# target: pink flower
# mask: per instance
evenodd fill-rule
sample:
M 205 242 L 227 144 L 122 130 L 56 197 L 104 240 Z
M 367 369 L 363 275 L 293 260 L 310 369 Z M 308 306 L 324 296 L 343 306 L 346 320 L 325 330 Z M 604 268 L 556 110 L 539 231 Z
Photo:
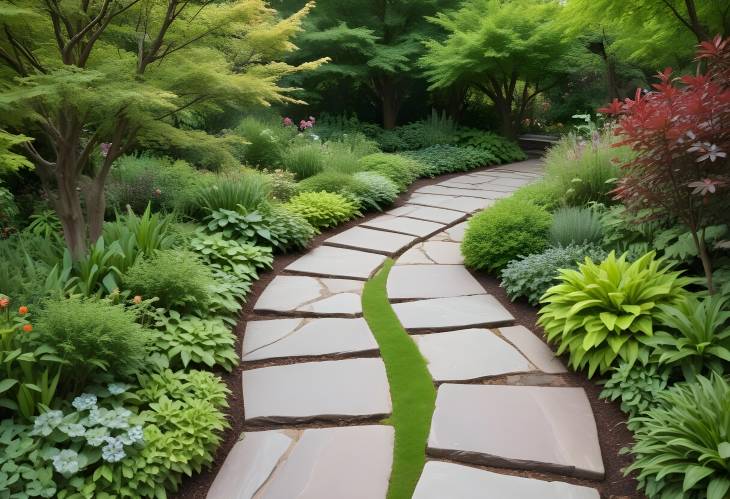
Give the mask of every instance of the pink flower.
M 103 157 L 107 157 L 112 145 L 111 143 L 101 143 L 99 147 L 100 149 L 101 154 Z
M 291 118 L 287 117 L 283 118 L 283 125 L 288 127 L 293 125 L 293 121 Z
M 311 116 L 308 117 L 310 118 L 308 118 L 312 125 L 316 124 L 316 120 L 315 117 Z

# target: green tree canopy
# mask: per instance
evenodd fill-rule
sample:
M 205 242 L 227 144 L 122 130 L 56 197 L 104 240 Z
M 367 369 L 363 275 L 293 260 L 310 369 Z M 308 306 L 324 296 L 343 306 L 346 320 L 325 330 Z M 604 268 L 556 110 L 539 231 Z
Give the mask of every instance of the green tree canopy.
M 301 21 L 313 5 L 309 4 L 284 20 L 262 0 L 234 0 L 218 2 L 207 0 L 26 0 L 0 1 L 0 17 L 4 26 L 0 33 L 0 125 L 9 130 L 20 129 L 35 139 L 23 145 L 59 215 L 70 250 L 77 256 L 84 252 L 88 239 L 95 240 L 101 233 L 104 211 L 104 182 L 114 160 L 137 143 L 150 144 L 161 143 L 219 151 L 223 162 L 230 137 L 191 129 L 184 124 L 193 116 L 294 101 L 290 88 L 281 88 L 277 82 L 287 74 L 316 67 L 322 60 L 294 66 L 276 61 L 296 48 L 290 40 L 301 28 Z

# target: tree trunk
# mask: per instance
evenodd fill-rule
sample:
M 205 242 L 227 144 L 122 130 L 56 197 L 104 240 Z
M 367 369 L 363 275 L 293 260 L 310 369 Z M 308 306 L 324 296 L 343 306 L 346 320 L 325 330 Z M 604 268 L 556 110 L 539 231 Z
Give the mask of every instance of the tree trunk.
M 65 241 L 74 260 L 81 258 L 87 251 L 86 225 L 81 203 L 80 195 L 75 176 L 68 171 L 76 165 L 59 163 L 56 172 L 57 191 L 54 195 L 55 199 L 54 204 L 63 228 Z
M 394 90 L 392 87 L 385 87 L 381 93 L 383 121 L 383 127 L 386 129 L 392 129 L 396 127 L 397 123 L 398 114 L 400 106 Z
M 105 178 L 100 178 L 101 172 L 93 180 L 85 192 L 85 200 L 89 230 L 89 240 L 93 243 L 101 237 L 103 228 L 105 211 L 106 207 L 105 200 L 105 194 L 104 190 Z

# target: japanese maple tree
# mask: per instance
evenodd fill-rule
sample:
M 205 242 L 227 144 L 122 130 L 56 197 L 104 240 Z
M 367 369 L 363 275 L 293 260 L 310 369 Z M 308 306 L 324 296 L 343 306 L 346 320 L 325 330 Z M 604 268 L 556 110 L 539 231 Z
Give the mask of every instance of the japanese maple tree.
M 648 93 L 638 89 L 634 99 L 616 100 L 598 111 L 618 116 L 616 131 L 623 139 L 616 144 L 630 146 L 637 154 L 633 160 L 623 165 L 624 175 L 613 193 L 631 208 L 648 208 L 654 212 L 675 217 L 689 229 L 701 260 L 710 293 L 714 291 L 712 279 L 712 264 L 705 240 L 705 231 L 708 226 L 721 220 L 730 206 L 730 168 L 727 155 L 730 150 L 730 38 L 724 40 L 718 36 L 714 40 L 701 43 L 697 52 L 698 70 L 695 76 L 672 77 L 671 67 L 658 74 L 659 80 Z

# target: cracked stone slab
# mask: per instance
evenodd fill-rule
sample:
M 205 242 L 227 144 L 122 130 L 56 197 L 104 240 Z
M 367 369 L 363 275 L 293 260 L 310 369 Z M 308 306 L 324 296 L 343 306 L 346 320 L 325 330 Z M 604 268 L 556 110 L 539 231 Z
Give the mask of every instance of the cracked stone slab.
M 475 278 L 461 265 L 431 265 L 402 265 L 393 267 L 390 272 L 387 283 L 387 293 L 390 300 L 424 298 L 441 298 L 482 294 L 486 294 L 486 292 Z
M 427 448 L 429 455 L 478 464 L 541 471 L 548 471 L 592 479 L 604 479 L 604 470 L 594 417 L 584 388 L 567 387 L 442 384 L 439 388 Z
M 326 240 L 325 244 L 349 247 L 357 249 L 374 251 L 389 254 L 395 253 L 410 245 L 416 238 L 416 236 L 389 232 L 370 229 L 363 227 L 357 226 L 346 230 Z
M 382 265 L 386 257 L 381 255 L 349 249 L 326 246 L 319 246 L 287 266 L 286 270 L 302 273 L 336 277 L 367 279 Z
M 468 226 L 468 221 L 466 221 L 448 228 L 444 232 L 436 234 L 435 236 L 430 239 L 431 240 L 449 241 L 459 243 L 463 242 L 464 238 L 465 232 Z
M 287 423 L 298 423 L 316 420 L 356 420 L 385 416 L 391 412 L 389 387 L 383 362 L 379 357 L 333 361 L 310 362 L 252 369 L 242 372 L 242 381 L 246 422 Z
M 330 428 L 316 428 L 296 431 L 288 430 L 272 431 L 293 435 L 293 441 L 287 453 L 272 474 L 256 495 L 255 499 L 372 499 L 385 498 L 391 471 L 394 440 L 394 429 L 389 425 L 368 425 Z
M 426 206 L 439 207 L 445 207 L 452 210 L 461 211 L 465 213 L 472 213 L 486 208 L 494 204 L 495 200 L 482 198 L 450 196 L 446 195 L 424 194 L 414 194 L 408 201 L 408 203 Z
M 494 200 L 509 196 L 512 193 L 495 191 L 472 189 L 467 189 L 439 186 L 441 185 L 433 185 L 420 188 L 414 193 L 423 194 L 449 195 L 452 196 L 456 195 L 461 196 L 481 198 Z
M 427 366 L 434 381 L 456 381 L 473 380 L 493 376 L 531 371 L 533 367 L 519 351 L 488 329 L 467 329 L 453 331 L 412 336 L 422 354 L 428 362 Z
M 428 461 L 421 474 L 412 499 L 443 499 L 447 498 L 472 499 L 601 499 L 596 489 L 555 481 L 547 481 L 500 474 L 480 469 L 442 461 Z
M 487 327 L 500 325 L 513 321 L 514 317 L 493 296 L 486 294 L 478 295 L 443 298 L 427 299 L 393 304 L 392 307 L 404 328 L 409 330 L 428 329 L 463 328 L 479 326 Z
M 362 226 L 375 228 L 383 230 L 422 237 L 427 236 L 443 228 L 444 224 L 410 218 L 387 215 L 383 215 L 363 223 Z
M 362 313 L 361 296 L 364 283 L 356 280 L 320 278 L 301 276 L 276 276 L 266 288 L 254 306 L 254 310 L 258 312 L 266 311 L 277 312 L 303 312 L 321 314 L 356 315 Z
M 402 254 L 396 262 L 396 265 L 429 264 L 456 265 L 463 264 L 464 260 L 460 250 L 460 244 L 456 242 L 435 240 L 428 240 L 413 247 Z
M 416 205 L 406 204 L 398 208 L 388 211 L 387 214 L 406 217 L 413 218 L 447 224 L 457 221 L 465 216 L 463 212 L 443 208 L 427 207 Z
M 229 453 L 208 492 L 207 499 L 251 499 L 271 475 L 281 459 L 295 441 L 292 437 L 281 431 L 245 432 Z
M 248 322 L 244 336 L 242 360 L 247 361 L 288 357 L 311 356 L 363 352 L 373 352 L 378 350 L 378 345 L 369 329 L 365 320 L 361 318 L 352 319 L 336 318 L 317 318 L 315 319 L 279 319 Z
M 563 364 L 554 354 L 551 349 L 529 330 L 523 326 L 511 326 L 498 329 L 504 338 L 505 338 L 522 352 L 540 371 L 550 374 L 558 374 L 567 372 L 566 368 Z

